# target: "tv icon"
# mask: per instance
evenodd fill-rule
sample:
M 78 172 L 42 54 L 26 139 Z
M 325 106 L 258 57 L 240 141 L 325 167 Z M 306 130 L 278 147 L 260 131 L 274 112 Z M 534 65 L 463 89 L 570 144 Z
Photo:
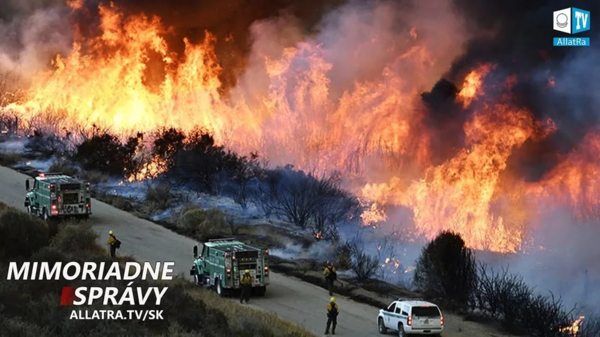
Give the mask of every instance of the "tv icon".
M 574 7 L 569 7 L 558 11 L 554 11 L 553 20 L 553 28 L 554 30 L 569 34 L 575 34 L 591 30 L 590 29 L 591 16 L 590 12 Z

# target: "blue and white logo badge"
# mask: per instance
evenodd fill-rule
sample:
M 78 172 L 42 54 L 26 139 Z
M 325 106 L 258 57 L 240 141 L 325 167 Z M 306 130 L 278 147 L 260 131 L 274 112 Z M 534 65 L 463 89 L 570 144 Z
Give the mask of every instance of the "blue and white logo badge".
M 588 11 L 573 7 L 571 7 L 555 11 L 554 10 L 553 21 L 553 29 L 567 34 L 577 34 L 590 30 L 591 22 L 591 13 Z M 553 45 L 556 47 L 590 47 L 590 37 L 553 37 Z
M 554 30 L 562 32 L 569 34 L 576 34 L 590 30 L 591 20 L 591 16 L 590 12 L 585 10 L 573 7 L 557 10 L 559 11 L 554 11 L 553 28 Z

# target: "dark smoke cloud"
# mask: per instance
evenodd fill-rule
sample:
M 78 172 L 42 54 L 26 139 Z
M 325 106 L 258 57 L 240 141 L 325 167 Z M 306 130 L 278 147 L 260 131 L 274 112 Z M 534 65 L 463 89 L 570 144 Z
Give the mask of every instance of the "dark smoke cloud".
M 511 74 L 517 75 L 518 81 L 512 90 L 512 98 L 517 105 L 528 109 L 541 120 L 549 116 L 556 124 L 558 129 L 555 134 L 541 141 L 529 141 L 514 153 L 509 162 L 509 169 L 521 173 L 526 180 L 537 181 L 558 163 L 564 154 L 569 152 L 581 141 L 588 129 L 599 124 L 597 84 L 600 80 L 597 62 L 593 62 L 594 55 L 599 57 L 598 47 L 586 48 L 560 48 L 552 46 L 552 38 L 567 36 L 552 29 L 553 12 L 567 7 L 578 7 L 592 12 L 591 31 L 578 35 L 591 37 L 592 47 L 597 40 L 599 28 L 594 16 L 600 14 L 600 2 L 588 1 L 501 1 L 453 0 L 454 7 L 463 15 L 468 30 L 475 35 L 466 45 L 466 52 L 455 62 L 444 78 L 457 83 L 478 63 L 491 62 L 499 65 L 491 75 L 491 81 L 500 80 Z M 455 93 L 444 91 L 448 84 L 440 83 L 424 97 L 426 103 L 434 98 L 435 104 L 431 105 L 430 124 L 434 126 L 441 125 L 448 128 L 443 121 L 457 117 L 456 109 L 450 105 Z M 459 146 L 462 140 L 459 135 L 445 140 Z M 548 88 L 548 81 L 552 76 L 556 81 L 556 88 Z M 452 130 L 456 130 L 457 120 L 453 119 Z M 442 130 L 438 130 L 439 135 L 447 134 Z

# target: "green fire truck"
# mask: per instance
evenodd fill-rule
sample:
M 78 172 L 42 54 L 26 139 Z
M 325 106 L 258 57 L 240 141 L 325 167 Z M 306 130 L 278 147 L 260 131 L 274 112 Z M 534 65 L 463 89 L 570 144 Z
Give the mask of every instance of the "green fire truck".
M 269 271 L 268 262 L 269 250 L 249 245 L 236 240 L 232 238 L 223 238 L 210 240 L 202 244 L 202 251 L 198 255 L 198 246 L 193 246 L 194 261 L 189 274 L 193 276 L 195 284 L 214 289 L 218 295 L 222 297 L 232 290 L 241 288 L 240 282 L 242 277 L 246 270 L 249 270 L 254 280 L 252 287 L 252 294 L 259 296 L 264 296 L 269 282 Z
M 38 216 L 46 220 L 50 218 L 69 217 L 89 218 L 92 213 L 91 208 L 90 183 L 59 173 L 40 173 L 36 178 L 26 180 L 26 188 L 27 192 L 24 203 L 28 213 Z

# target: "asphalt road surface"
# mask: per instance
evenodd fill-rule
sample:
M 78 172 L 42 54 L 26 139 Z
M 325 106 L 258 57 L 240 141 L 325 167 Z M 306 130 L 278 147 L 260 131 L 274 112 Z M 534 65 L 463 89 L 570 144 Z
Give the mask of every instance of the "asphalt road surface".
M 175 261 L 175 272 L 184 274 L 190 281 L 189 271 L 193 259 L 192 248 L 196 242 L 153 223 L 138 218 L 128 213 L 96 200 L 92 200 L 92 214 L 89 221 L 100 235 L 100 244 L 105 245 L 108 238 L 108 232 L 111 228 L 122 243 L 122 247 L 117 253 L 135 257 L 139 261 L 157 262 L 162 261 Z M 319 336 L 324 333 L 326 318 L 326 306 L 330 297 L 325 289 L 279 274 L 271 273 L 271 283 L 264 298 L 251 298 L 250 305 L 275 313 L 283 318 L 297 323 Z M 342 336 L 379 336 L 376 323 L 378 309 L 337 296 L 340 312 L 336 334 Z M 25 210 L 23 203 L 25 195 L 25 180 L 29 177 L 0 165 L 0 201 L 19 209 Z

